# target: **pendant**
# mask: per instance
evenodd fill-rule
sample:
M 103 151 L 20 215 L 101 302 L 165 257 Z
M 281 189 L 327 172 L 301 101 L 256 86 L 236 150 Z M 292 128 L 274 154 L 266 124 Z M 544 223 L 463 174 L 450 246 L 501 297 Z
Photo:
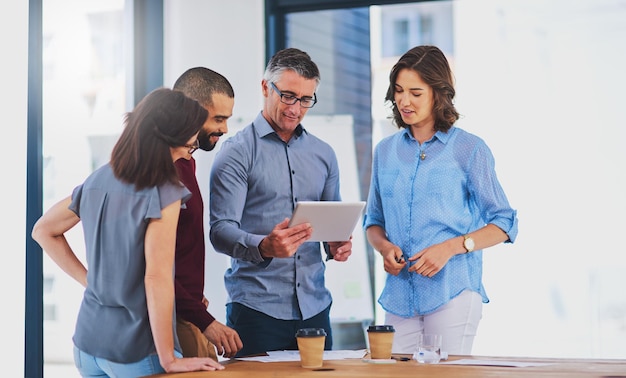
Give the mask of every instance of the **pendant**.
M 420 158 L 421 160 L 425 160 L 426 156 L 425 152 L 421 152 Z

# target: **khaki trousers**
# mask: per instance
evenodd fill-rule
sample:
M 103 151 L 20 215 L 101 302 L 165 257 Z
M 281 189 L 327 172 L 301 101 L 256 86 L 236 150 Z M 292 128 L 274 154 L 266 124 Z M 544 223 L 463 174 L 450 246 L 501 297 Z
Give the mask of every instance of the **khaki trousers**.
M 218 362 L 218 359 L 215 346 L 207 339 L 197 326 L 189 322 L 179 318 L 177 318 L 177 333 L 184 357 L 209 357 Z

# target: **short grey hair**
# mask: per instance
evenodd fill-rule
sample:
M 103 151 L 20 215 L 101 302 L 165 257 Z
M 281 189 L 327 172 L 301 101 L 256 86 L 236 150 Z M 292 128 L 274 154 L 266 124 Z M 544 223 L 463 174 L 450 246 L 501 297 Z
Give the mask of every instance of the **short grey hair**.
M 310 80 L 313 78 L 318 86 L 320 82 L 320 73 L 317 65 L 312 61 L 310 56 L 305 52 L 296 48 L 287 48 L 277 52 L 270 60 L 268 63 L 264 73 L 263 79 L 268 82 L 274 82 L 278 81 L 284 72 L 288 70 L 295 71 L 298 75 Z

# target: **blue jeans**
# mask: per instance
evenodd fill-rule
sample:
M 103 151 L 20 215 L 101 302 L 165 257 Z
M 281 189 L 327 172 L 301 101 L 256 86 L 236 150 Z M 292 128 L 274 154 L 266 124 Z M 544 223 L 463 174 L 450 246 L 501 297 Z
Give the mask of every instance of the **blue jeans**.
M 297 341 L 295 335 L 299 328 L 324 328 L 327 334 L 325 341 L 325 350 L 330 350 L 332 346 L 332 335 L 329 316 L 330 306 L 318 314 L 309 319 L 303 320 L 285 320 L 277 319 L 238 303 L 228 303 L 226 313 L 227 325 L 237 331 L 243 343 L 243 348 L 237 353 L 236 357 L 248 356 L 278 350 L 298 350 Z
M 74 363 L 82 377 L 101 377 L 124 378 L 132 378 L 161 373 L 165 373 L 159 362 L 158 354 L 152 354 L 137 362 L 131 363 L 117 363 L 101 358 L 95 357 L 82 351 L 74 346 Z M 175 351 L 176 357 L 183 357 L 180 353 Z

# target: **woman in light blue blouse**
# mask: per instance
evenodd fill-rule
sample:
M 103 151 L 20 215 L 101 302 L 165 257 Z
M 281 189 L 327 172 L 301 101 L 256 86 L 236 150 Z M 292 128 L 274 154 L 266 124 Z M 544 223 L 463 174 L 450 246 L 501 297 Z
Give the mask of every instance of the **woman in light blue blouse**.
M 477 328 L 482 315 L 482 304 L 489 301 L 482 283 L 482 249 L 504 242 L 511 243 L 516 239 L 518 221 L 496 176 L 494 157 L 482 139 L 454 126 L 459 115 L 453 104 L 455 92 L 451 70 L 444 54 L 435 46 L 418 46 L 406 52 L 392 68 L 389 87 L 385 99 L 391 103 L 394 121 L 401 131 L 382 140 L 375 148 L 370 190 L 364 223 L 369 243 L 382 255 L 387 276 L 385 286 L 378 301 L 386 312 L 386 322 L 396 329 L 393 348 L 394 353 L 414 353 L 419 334 L 432 333 L 443 335 L 443 349 L 451 354 L 470 354 Z

